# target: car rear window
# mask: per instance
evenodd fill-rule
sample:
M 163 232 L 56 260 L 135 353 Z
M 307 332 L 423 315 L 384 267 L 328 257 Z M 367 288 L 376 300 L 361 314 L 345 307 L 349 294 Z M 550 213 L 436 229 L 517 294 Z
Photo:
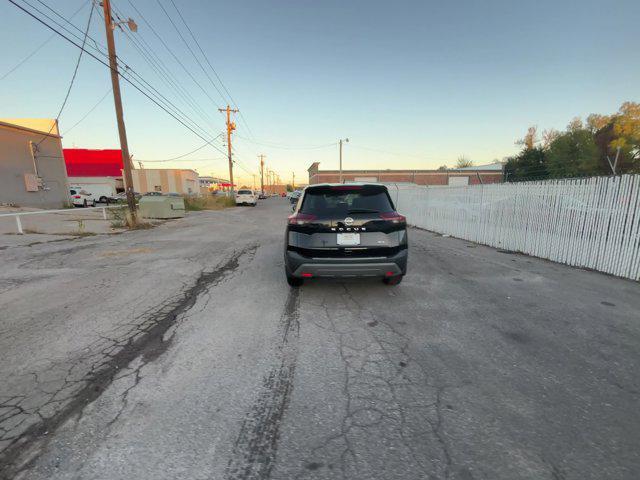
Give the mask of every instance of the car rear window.
M 238 193 L 240 195 L 251 195 L 252 193 L 252 191 L 250 190 L 239 190 Z
M 342 185 L 338 186 L 319 187 L 307 189 L 300 212 L 324 216 L 342 216 L 355 213 L 384 213 L 394 211 L 394 207 L 385 187 L 381 186 L 359 186 Z

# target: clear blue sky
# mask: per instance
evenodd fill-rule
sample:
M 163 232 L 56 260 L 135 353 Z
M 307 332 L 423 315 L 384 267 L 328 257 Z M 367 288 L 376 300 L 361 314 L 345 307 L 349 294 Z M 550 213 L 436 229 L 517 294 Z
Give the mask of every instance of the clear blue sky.
M 253 137 L 238 118 L 237 158 L 252 171 L 257 171 L 257 153 L 266 153 L 268 164 L 287 180 L 295 170 L 297 178 L 306 178 L 306 168 L 315 160 L 326 168 L 337 168 L 337 146 L 300 149 L 292 147 L 326 145 L 348 136 L 351 141 L 345 148 L 345 168 L 433 168 L 443 164 L 452 165 L 462 153 L 480 165 L 516 152 L 515 142 L 531 124 L 562 129 L 573 116 L 614 112 L 624 100 L 639 101 L 640 51 L 637 39 L 640 5 L 637 0 L 448 1 L 308 0 L 236 1 L 174 0 L 242 111 L 255 140 L 272 145 L 261 145 L 245 140 Z M 24 64 L 0 82 L 0 117 L 55 117 L 64 96 L 79 50 L 56 37 Z M 162 159 L 184 154 L 204 143 L 127 85 L 122 86 L 130 147 L 135 159 Z M 1 77 L 50 35 L 49 31 L 5 0 L 0 3 Z M 74 89 L 60 122 L 63 134 L 110 89 L 109 71 L 87 56 L 82 61 Z M 110 148 L 119 146 L 112 99 L 108 97 L 83 122 L 63 137 L 65 147 Z M 126 0 L 112 0 L 116 8 L 139 23 L 137 37 L 145 40 L 161 57 L 182 84 L 213 119 L 206 127 L 214 135 L 223 130 L 223 120 L 216 107 L 188 77 Z M 198 67 L 155 0 L 134 0 L 136 6 L 219 105 L 225 104 Z M 204 127 L 206 123 L 160 80 L 121 31 L 115 34 L 119 53 L 133 68 Z M 226 175 L 226 163 L 221 154 L 208 146 L 188 158 L 212 160 L 163 163 L 156 166 L 195 168 L 202 174 Z M 42 0 L 68 18 L 86 0 Z M 89 33 L 104 45 L 104 26 L 96 15 Z M 188 40 L 189 38 L 169 0 L 160 0 Z M 90 9 L 87 4 L 72 20 L 83 29 Z M 238 168 L 245 181 L 249 176 Z

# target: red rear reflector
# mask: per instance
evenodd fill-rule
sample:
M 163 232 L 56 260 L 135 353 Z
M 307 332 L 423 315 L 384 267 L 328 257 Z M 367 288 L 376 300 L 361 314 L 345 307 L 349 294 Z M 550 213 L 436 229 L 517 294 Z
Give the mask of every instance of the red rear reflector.
M 79 199 L 82 197 L 78 195 L 76 195 L 72 198 Z
M 381 213 L 380 216 L 382 219 L 390 221 L 394 223 L 402 223 L 406 222 L 406 217 L 396 212 L 384 212 L 386 213 Z
M 385 276 L 390 277 L 394 276 L 394 272 L 388 271 L 390 272 L 386 272 L 385 275 Z
M 312 221 L 316 219 L 316 216 L 311 214 L 298 213 L 288 216 L 288 223 L 291 225 L 303 225 Z
M 304 272 L 300 275 L 302 275 L 302 277 L 307 278 L 311 278 L 313 274 Z

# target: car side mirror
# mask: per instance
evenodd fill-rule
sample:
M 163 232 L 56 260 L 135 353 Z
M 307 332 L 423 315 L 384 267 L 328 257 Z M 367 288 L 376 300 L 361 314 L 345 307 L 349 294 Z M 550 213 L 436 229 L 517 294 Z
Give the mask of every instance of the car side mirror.
M 296 204 L 293 204 L 292 207 L 292 212 L 295 212 L 296 206 Z

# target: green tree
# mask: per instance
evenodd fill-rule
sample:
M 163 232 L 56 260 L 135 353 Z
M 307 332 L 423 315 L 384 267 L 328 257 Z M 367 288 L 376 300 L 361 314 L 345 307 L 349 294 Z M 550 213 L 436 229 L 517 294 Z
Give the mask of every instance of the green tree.
M 286 184 L 286 191 L 288 192 L 292 192 L 293 190 L 293 186 L 290 184 Z
M 555 177 L 570 177 L 582 175 L 591 175 L 599 173 L 598 166 L 599 151 L 595 142 L 593 134 L 588 130 L 583 128 L 579 128 L 578 122 L 574 120 L 569 126 L 567 131 L 556 138 L 550 145 L 547 154 L 547 166 L 550 176 Z
M 608 115 L 592 114 L 587 117 L 587 128 L 593 133 L 595 142 L 599 151 L 599 173 L 607 175 L 612 173 L 612 169 L 608 161 L 615 162 L 615 173 L 640 173 L 640 104 L 631 102 L 624 102 L 616 114 Z
M 533 179 L 542 179 L 547 178 L 549 174 L 546 163 L 546 155 L 545 150 L 539 147 L 527 148 L 526 145 L 521 152 L 514 157 L 510 157 L 505 165 L 505 181 L 511 181 Z

